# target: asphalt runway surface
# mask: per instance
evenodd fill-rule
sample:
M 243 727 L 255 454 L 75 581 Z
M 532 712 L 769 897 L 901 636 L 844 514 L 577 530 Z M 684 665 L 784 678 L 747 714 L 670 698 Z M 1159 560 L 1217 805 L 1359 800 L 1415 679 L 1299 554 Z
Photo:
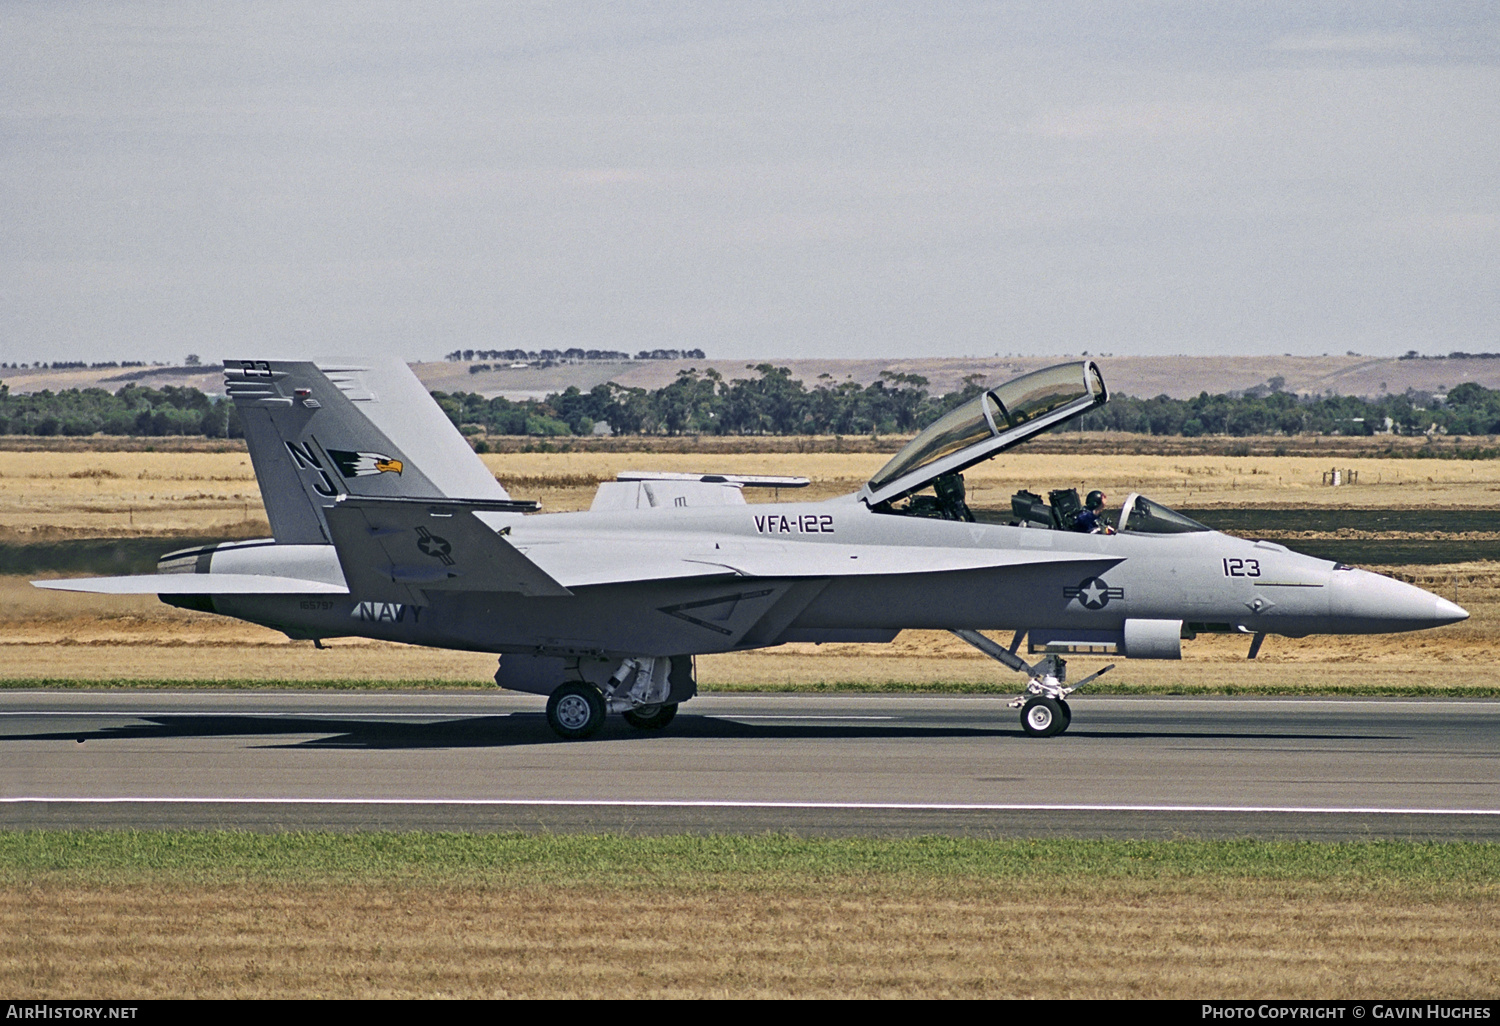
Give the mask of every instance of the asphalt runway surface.
M 1195 838 L 1500 840 L 1500 701 L 1462 700 L 1074 697 L 1071 731 L 1053 739 L 1027 738 L 1002 698 L 958 696 L 707 695 L 690 702 L 666 731 L 636 731 L 613 715 L 596 739 L 562 742 L 546 727 L 542 699 L 505 693 L 17 692 L 0 695 L 0 828 L 231 828 L 248 829 L 698 832 L 786 832 L 804 835 Z

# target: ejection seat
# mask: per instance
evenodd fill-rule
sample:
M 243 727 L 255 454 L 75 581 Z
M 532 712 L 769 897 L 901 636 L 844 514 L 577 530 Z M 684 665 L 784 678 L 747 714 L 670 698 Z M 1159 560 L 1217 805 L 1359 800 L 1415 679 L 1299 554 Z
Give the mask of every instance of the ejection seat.
M 1051 502 L 1054 524 L 1057 530 L 1074 530 L 1077 517 L 1083 508 L 1076 489 L 1069 488 L 1049 491 L 1049 498 Z
M 1011 502 L 1013 514 L 1016 520 L 1013 526 L 1022 526 L 1046 528 L 1054 528 L 1052 510 L 1038 495 L 1022 489 L 1013 496 Z
M 1025 490 L 1015 493 L 1011 501 L 1013 515 L 1016 519 L 1014 526 L 1038 527 L 1059 530 L 1072 530 L 1082 506 L 1076 488 L 1052 490 L 1048 495 L 1051 505 L 1043 502 L 1040 496 Z

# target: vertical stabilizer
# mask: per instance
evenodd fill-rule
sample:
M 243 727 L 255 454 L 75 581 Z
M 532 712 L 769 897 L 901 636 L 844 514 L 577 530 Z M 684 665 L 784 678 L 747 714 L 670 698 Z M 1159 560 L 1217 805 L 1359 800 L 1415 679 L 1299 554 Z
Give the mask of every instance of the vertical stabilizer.
M 285 544 L 326 544 L 331 542 L 324 509 L 342 494 L 378 498 L 453 498 L 483 500 L 507 499 L 505 492 L 405 364 L 395 360 L 373 361 L 366 366 L 321 368 L 307 361 L 225 360 L 226 391 L 236 404 L 275 540 Z
M 373 360 L 360 367 L 323 366 L 319 368 L 392 443 L 404 451 L 445 495 L 454 499 L 505 500 L 508 495 L 406 363 L 395 358 Z

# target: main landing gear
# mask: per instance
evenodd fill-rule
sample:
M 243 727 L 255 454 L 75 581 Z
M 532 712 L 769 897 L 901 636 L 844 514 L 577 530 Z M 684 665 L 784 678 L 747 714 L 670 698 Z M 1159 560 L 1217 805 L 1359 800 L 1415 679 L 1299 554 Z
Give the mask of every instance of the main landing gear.
M 638 729 L 649 730 L 656 730 L 664 728 L 674 719 L 678 709 L 678 703 L 670 703 L 661 705 L 645 706 L 623 712 L 622 716 L 626 723 Z
M 555 733 L 564 739 L 575 740 L 590 737 L 602 727 L 606 713 L 604 697 L 594 685 L 582 682 L 569 682 L 558 687 L 549 698 L 546 710 L 548 723 Z
M 1065 697 L 1114 668 L 1114 664 L 1108 665 L 1070 687 L 1065 686 L 1066 662 L 1056 655 L 1048 655 L 1035 664 L 1028 664 L 1014 653 L 1023 635 L 1019 633 L 1009 650 L 976 631 L 954 629 L 953 634 L 1010 669 L 1027 674 L 1029 680 L 1022 694 L 1008 703 L 1009 707 L 1021 709 L 1021 724 L 1026 735 L 1034 737 L 1052 737 L 1064 733 L 1071 724 L 1071 710 Z
M 549 697 L 546 710 L 548 724 L 557 735 L 567 740 L 580 740 L 593 736 L 602 727 L 608 712 L 620 712 L 626 723 L 640 730 L 660 730 L 674 720 L 679 703 L 666 701 L 671 695 L 670 660 L 662 657 L 625 658 L 602 690 L 588 681 L 570 681 L 559 686 Z

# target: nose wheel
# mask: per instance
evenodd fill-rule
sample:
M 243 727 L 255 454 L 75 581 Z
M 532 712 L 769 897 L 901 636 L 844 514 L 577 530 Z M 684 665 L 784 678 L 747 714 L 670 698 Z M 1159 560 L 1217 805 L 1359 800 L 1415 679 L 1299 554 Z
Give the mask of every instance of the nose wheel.
M 1071 711 L 1066 700 L 1043 697 L 1034 697 L 1026 701 L 1022 709 L 1021 722 L 1024 730 L 1028 735 L 1038 737 L 1051 737 L 1061 734 L 1067 730 L 1071 722 Z

